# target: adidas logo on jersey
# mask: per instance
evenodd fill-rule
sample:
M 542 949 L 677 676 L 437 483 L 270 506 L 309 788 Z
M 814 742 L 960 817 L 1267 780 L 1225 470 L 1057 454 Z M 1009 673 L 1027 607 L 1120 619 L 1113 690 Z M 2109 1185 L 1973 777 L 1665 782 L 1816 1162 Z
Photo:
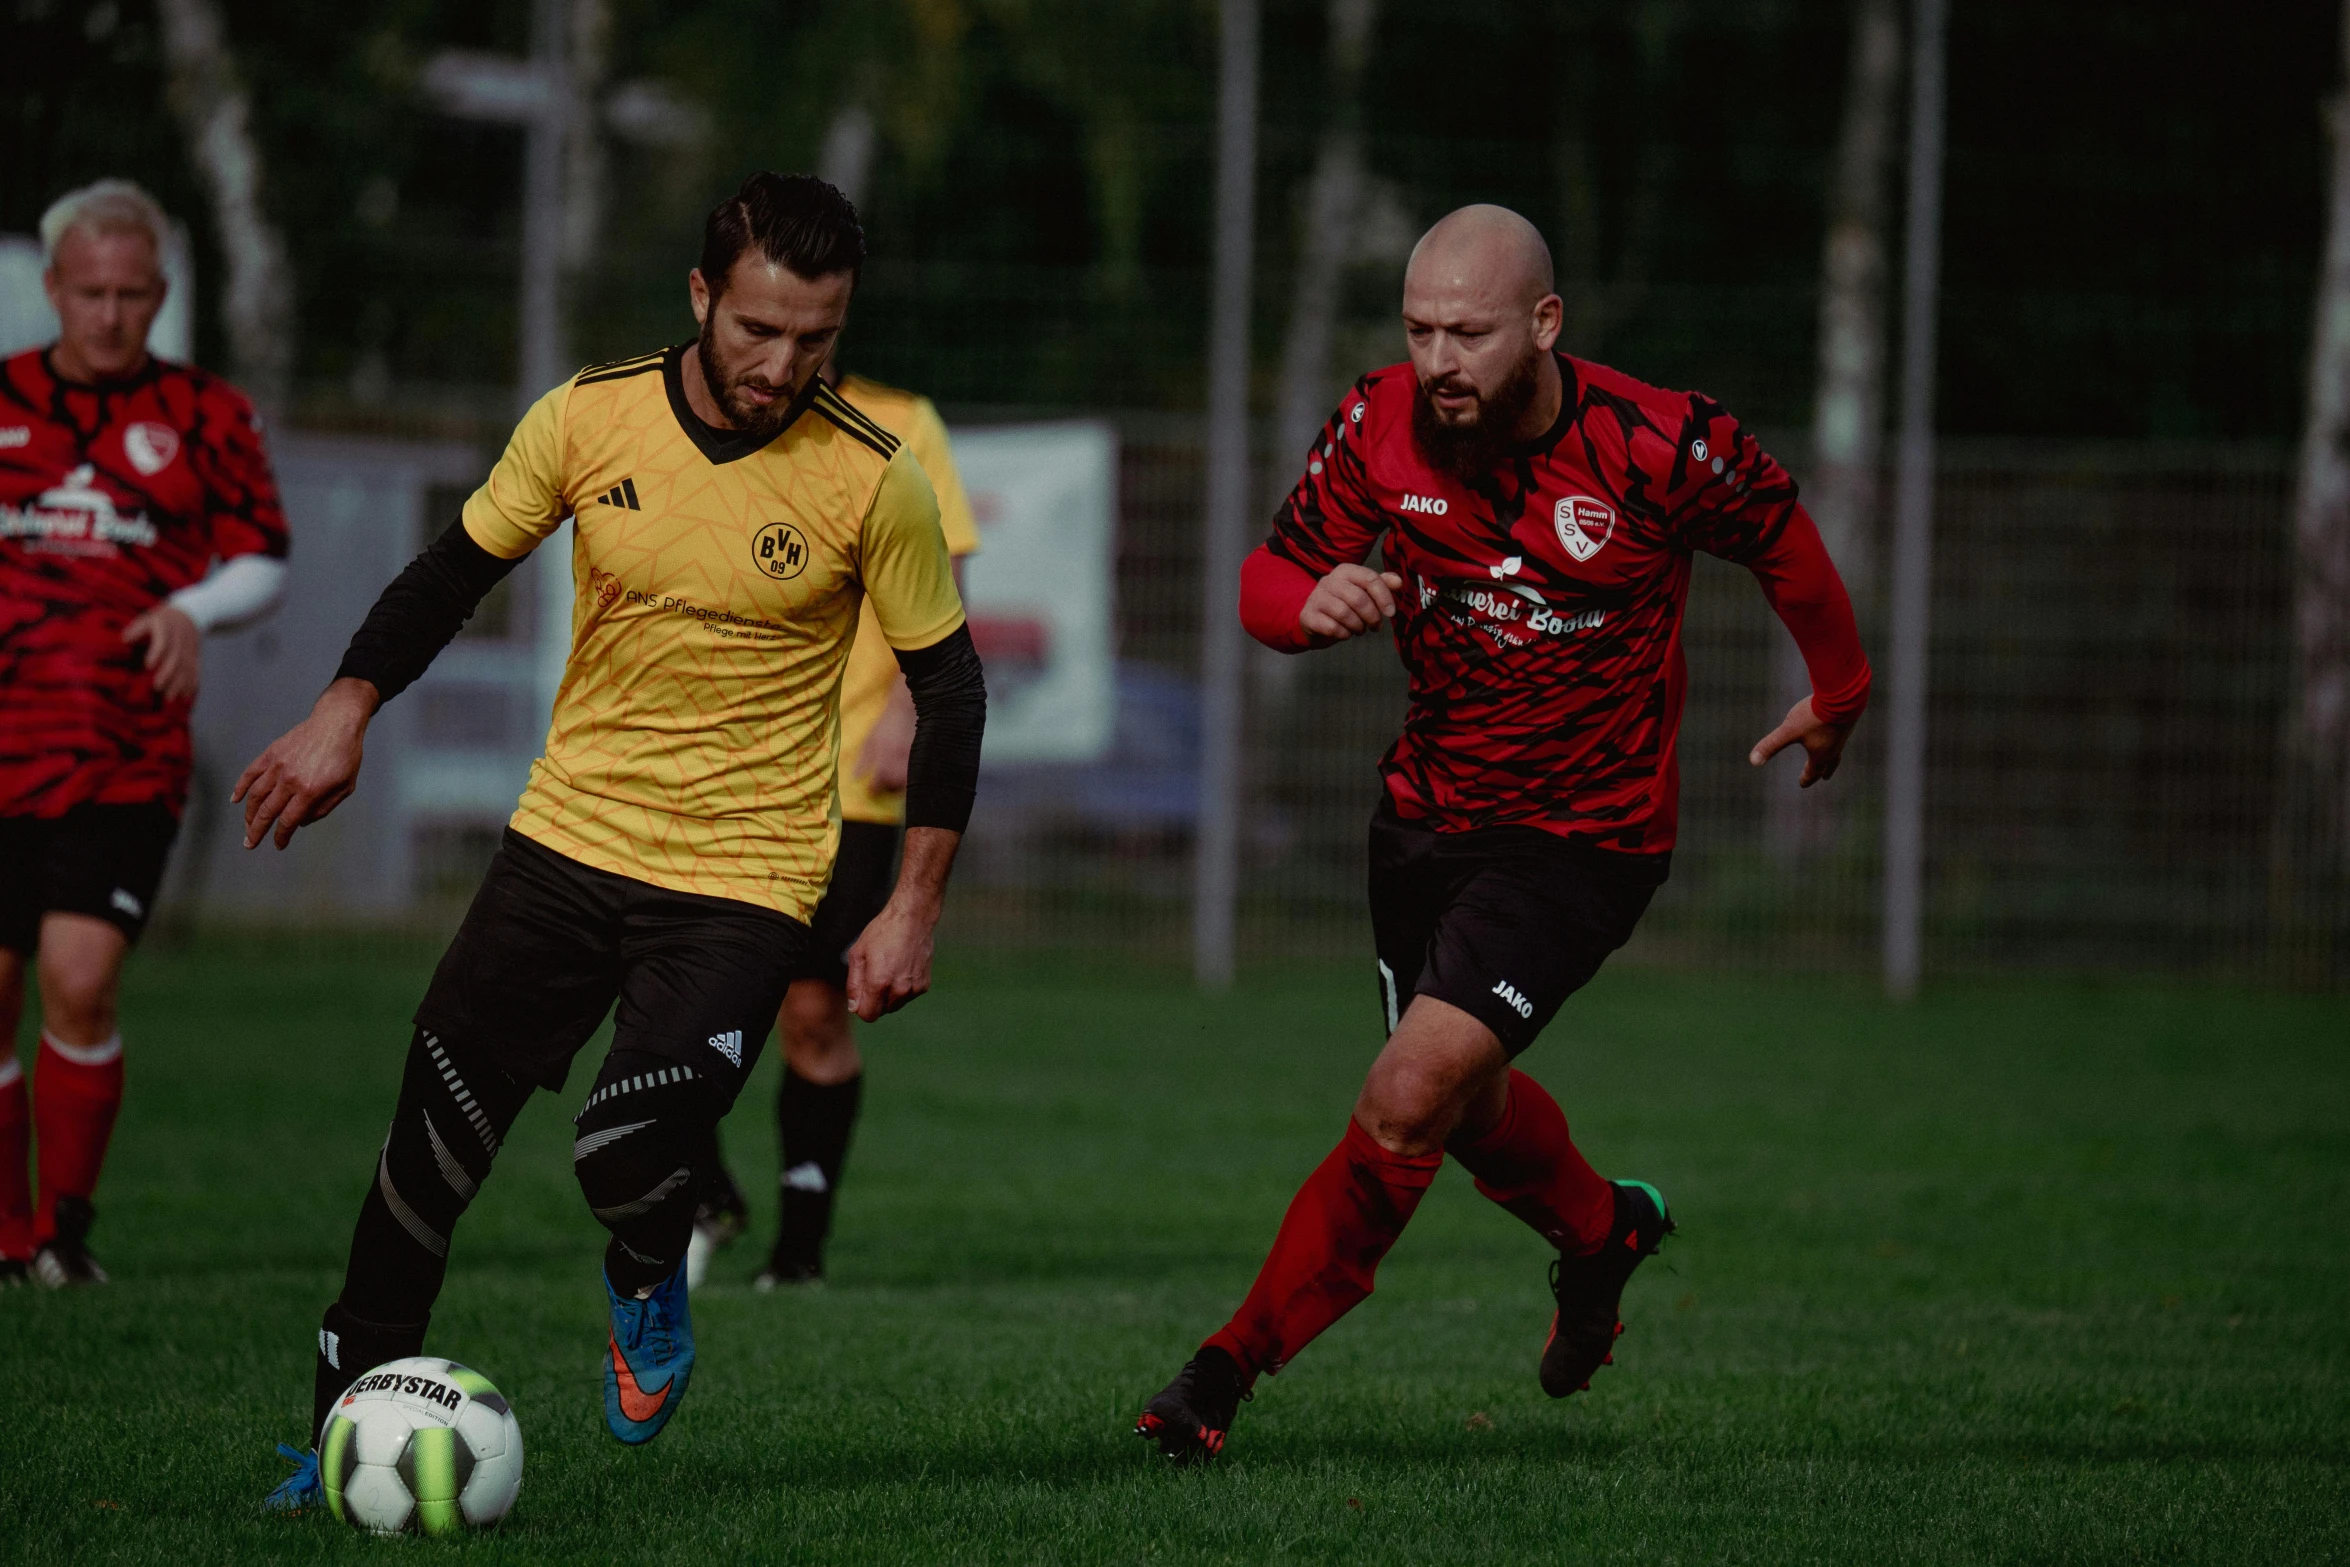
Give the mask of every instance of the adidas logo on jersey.
M 1530 1019 L 1534 1004 L 1507 981 L 1498 981 L 1490 993 L 1500 998 L 1522 1018 Z
M 1447 515 L 1449 502 L 1444 498 L 1405 494 L 1399 508 L 1404 512 L 1440 516 Z
M 707 1043 L 738 1068 L 742 1065 L 742 1031 L 738 1029 L 710 1036 Z
M 630 510 L 642 510 L 632 478 L 626 477 L 608 492 L 598 497 L 598 503 Z

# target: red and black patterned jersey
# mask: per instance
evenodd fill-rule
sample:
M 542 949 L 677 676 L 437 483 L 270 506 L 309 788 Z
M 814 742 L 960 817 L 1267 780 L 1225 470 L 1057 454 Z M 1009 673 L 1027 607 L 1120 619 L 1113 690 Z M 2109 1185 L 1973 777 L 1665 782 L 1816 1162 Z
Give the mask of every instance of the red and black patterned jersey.
M 1405 579 L 1393 632 L 1410 681 L 1410 712 L 1380 768 L 1398 813 L 1443 831 L 1522 823 L 1620 850 L 1657 853 L 1673 846 L 1677 808 L 1676 738 L 1686 677 L 1680 629 L 1695 550 L 1748 566 L 1804 651 L 1821 718 L 1849 722 L 1865 705 L 1869 675 L 1846 593 L 1789 476 L 1723 408 L 1701 395 L 1661 391 L 1600 366 L 1558 355 L 1564 402 L 1552 429 L 1466 481 L 1430 464 L 1412 430 L 1416 380 L 1408 363 L 1363 376 L 1317 439 L 1306 469 L 1244 577 L 1243 620 L 1262 641 L 1294 650 L 1307 644 L 1295 618 L 1315 580 L 1383 545 L 1385 566 Z
M 132 376 L 91 386 L 64 381 L 52 372 L 44 349 L 0 360 L 0 815 L 56 816 L 82 803 L 184 803 L 190 769 L 189 703 L 163 701 L 144 666 L 147 649 L 121 640 L 128 622 L 206 576 L 212 561 L 255 553 L 284 557 L 289 541 L 256 416 L 240 391 L 205 371 L 152 359 Z

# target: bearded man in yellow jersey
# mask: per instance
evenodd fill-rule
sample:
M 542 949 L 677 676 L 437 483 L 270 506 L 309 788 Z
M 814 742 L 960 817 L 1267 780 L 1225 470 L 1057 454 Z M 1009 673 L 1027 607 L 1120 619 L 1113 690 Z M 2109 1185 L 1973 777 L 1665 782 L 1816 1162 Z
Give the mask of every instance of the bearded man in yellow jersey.
M 864 1070 L 851 1021 L 847 966 L 850 947 L 890 898 L 905 814 L 907 774 L 915 714 L 910 692 L 869 602 L 859 624 L 841 692 L 840 800 L 841 840 L 830 886 L 813 916 L 810 967 L 790 988 L 777 1023 L 786 1063 L 775 1106 L 780 1156 L 778 1231 L 766 1265 L 753 1282 L 757 1289 L 821 1280 L 823 1250 L 861 1097 Z M 947 546 L 958 565 L 981 547 L 976 525 L 942 419 L 928 397 L 842 372 L 837 351 L 821 374 L 845 401 L 905 444 L 931 481 Z M 710 1256 L 741 1232 L 747 1206 L 723 1159 L 714 1127 L 710 1148 L 695 1164 L 700 1187 L 688 1277 L 697 1286 Z
M 824 181 L 759 173 L 712 212 L 690 287 L 697 341 L 583 372 L 536 403 L 460 519 L 383 592 L 309 719 L 272 744 L 238 782 L 250 846 L 319 819 L 355 787 L 368 718 L 421 673 L 495 583 L 567 518 L 575 521 L 573 641 L 546 745 L 482 886 L 420 1004 L 395 1115 L 359 1216 L 343 1288 L 320 1329 L 311 1433 L 329 1432 L 272 1501 L 305 1506 L 349 1466 L 348 1424 L 326 1419 L 351 1382 L 379 1363 L 420 1353 L 455 1227 L 533 1088 L 561 1089 L 572 1058 L 617 1003 L 613 1042 L 577 1117 L 573 1167 L 592 1212 L 610 1233 L 603 1269 L 611 1318 L 604 1377 L 606 1424 L 623 1443 L 650 1441 L 683 1400 L 694 1357 L 685 1276 L 697 1154 L 742 1087 L 790 983 L 809 959 L 809 923 L 833 870 L 840 685 L 859 615 L 867 608 L 909 682 L 916 720 L 908 772 L 906 849 L 894 893 L 848 954 L 849 1003 L 870 1021 L 928 989 L 933 927 L 976 784 L 985 697 L 929 480 L 902 444 L 838 397 L 818 375 L 843 324 L 866 248 L 853 207 Z

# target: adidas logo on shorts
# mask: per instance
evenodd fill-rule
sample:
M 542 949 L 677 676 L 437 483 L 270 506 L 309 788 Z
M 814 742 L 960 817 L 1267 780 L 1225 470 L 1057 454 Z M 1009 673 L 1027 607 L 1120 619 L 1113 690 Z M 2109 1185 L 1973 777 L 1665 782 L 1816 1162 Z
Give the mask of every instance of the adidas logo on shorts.
M 742 1065 L 742 1031 L 738 1029 L 710 1036 L 707 1043 L 725 1057 L 733 1065 L 738 1068 Z

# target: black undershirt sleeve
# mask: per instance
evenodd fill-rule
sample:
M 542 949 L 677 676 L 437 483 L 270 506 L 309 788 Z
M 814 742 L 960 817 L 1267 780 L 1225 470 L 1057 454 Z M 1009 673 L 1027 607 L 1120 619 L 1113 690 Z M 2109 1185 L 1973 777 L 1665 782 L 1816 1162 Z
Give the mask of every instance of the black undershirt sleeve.
M 908 827 L 936 827 L 958 832 L 965 830 L 975 800 L 986 715 L 984 671 L 967 627 L 960 627 L 939 642 L 921 650 L 895 652 L 917 711 L 908 769 L 905 822 Z
M 475 542 L 460 521 L 451 525 L 386 587 L 351 640 L 335 677 L 364 679 L 376 687 L 380 701 L 387 702 L 416 680 L 464 625 L 487 594 L 520 562 L 495 556 Z

